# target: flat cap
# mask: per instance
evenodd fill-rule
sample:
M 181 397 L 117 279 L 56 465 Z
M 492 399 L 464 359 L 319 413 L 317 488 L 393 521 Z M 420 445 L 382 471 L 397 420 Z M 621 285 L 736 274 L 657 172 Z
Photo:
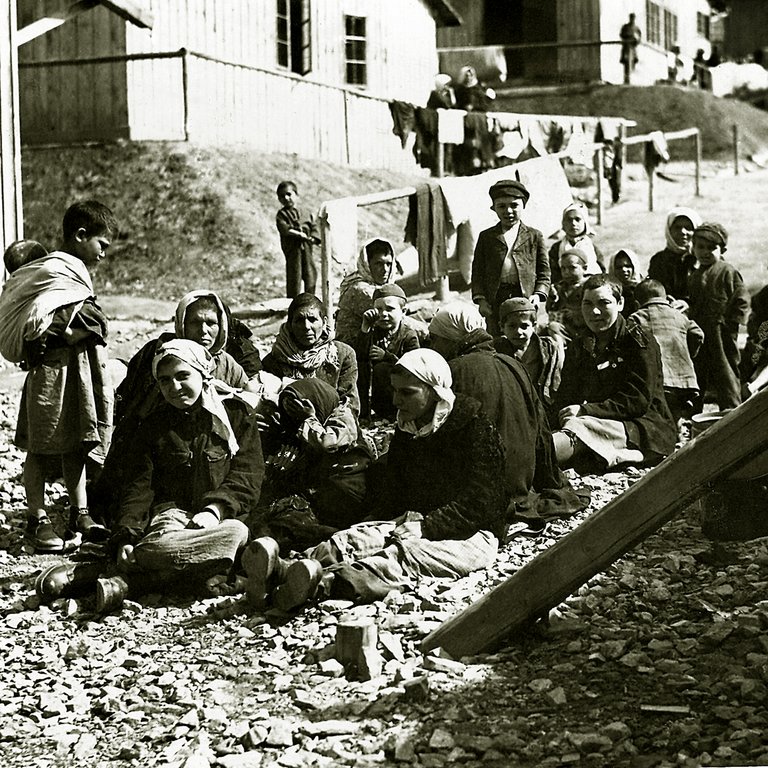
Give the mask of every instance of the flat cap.
M 522 182 L 515 180 L 509 179 L 495 182 L 489 189 L 489 194 L 492 200 L 502 197 L 522 198 L 526 203 L 531 195 Z
M 376 299 L 394 296 L 406 300 L 406 295 L 402 288 L 398 285 L 393 283 L 389 283 L 380 286 L 374 291 L 372 299 L 374 302 Z
M 527 298 L 516 297 L 505 300 L 501 305 L 499 309 L 499 317 L 502 322 L 511 313 L 524 311 L 536 313 L 537 310 L 533 303 Z
M 721 225 L 714 222 L 705 222 L 694 229 L 694 236 L 698 236 L 716 243 L 722 247 L 727 246 L 728 238 L 728 231 Z

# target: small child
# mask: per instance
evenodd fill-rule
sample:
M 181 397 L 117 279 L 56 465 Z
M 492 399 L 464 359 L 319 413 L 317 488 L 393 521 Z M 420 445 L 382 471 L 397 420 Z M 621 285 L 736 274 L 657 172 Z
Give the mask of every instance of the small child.
M 69 533 L 93 540 L 104 538 L 107 530 L 94 522 L 89 513 L 86 494 L 86 457 L 103 462 L 112 422 L 113 398 L 106 353 L 107 320 L 97 305 L 88 267 L 97 265 L 104 257 L 118 226 L 110 209 L 98 201 L 84 201 L 70 206 L 63 218 L 63 240 L 61 249 L 18 268 L 7 281 L 0 299 L 0 353 L 28 370 L 20 404 L 15 443 L 27 452 L 23 474 L 28 510 L 26 540 L 39 552 L 62 551 L 65 542 L 56 532 L 45 510 L 45 483 L 48 458 L 56 455 L 60 461 L 70 503 Z
M 580 248 L 568 248 L 560 255 L 560 271 L 563 278 L 553 288 L 547 301 L 546 307 L 549 319 L 548 334 L 562 339 L 566 342 L 578 336 L 585 328 L 581 310 L 582 287 L 586 279 L 587 257 Z
M 653 335 L 660 347 L 663 372 L 664 391 L 667 404 L 676 422 L 691 415 L 694 403 L 699 395 L 698 384 L 693 362 L 704 340 L 704 333 L 697 323 L 670 305 L 663 283 L 649 278 L 639 282 L 635 291 L 635 297 L 641 307 L 630 318 L 636 322 L 649 334 Z
M 639 282 L 643 279 L 637 267 L 637 257 L 634 251 L 627 249 L 621 249 L 612 258 L 609 272 L 622 286 L 624 301 L 623 317 L 630 317 L 640 306 L 635 296 L 635 289 Z
M 385 284 L 376 289 L 373 295 L 373 307 L 364 313 L 361 329 L 355 348 L 358 361 L 358 384 L 361 401 L 361 416 L 369 419 L 372 411 L 382 418 L 393 419 L 396 413 L 392 400 L 393 393 L 390 382 L 390 374 L 398 360 L 404 353 L 419 348 L 420 344 L 416 332 L 403 323 L 406 296 L 402 288 L 395 284 Z
M 588 208 L 582 203 L 577 201 L 570 204 L 563 210 L 561 226 L 563 236 L 552 245 L 549 251 L 549 260 L 553 284 L 562 281 L 562 276 L 559 265 L 560 258 L 568 249 L 577 248 L 584 254 L 587 260 L 585 272 L 587 275 L 605 272 L 605 264 L 603 255 L 593 240 L 594 232 L 590 225 Z
M 500 321 L 503 335 L 493 341 L 497 352 L 519 359 L 527 370 L 543 403 L 547 406 L 551 404 L 553 395 L 560 383 L 560 376 L 564 358 L 564 346 L 554 338 L 546 336 L 540 337 L 535 331 L 537 311 L 533 304 L 525 298 L 512 298 L 504 302 L 500 308 Z
M 694 359 L 700 392 L 697 408 L 701 411 L 706 393 L 710 388 L 715 395 L 720 410 L 734 408 L 741 403 L 741 391 L 739 377 L 739 365 L 740 357 L 737 345 L 739 326 L 747 321 L 749 300 L 742 277 L 732 264 L 725 261 L 723 257 L 727 247 L 728 233 L 719 223 L 708 222 L 696 227 L 693 236 L 693 254 L 697 261 L 697 266 L 689 278 L 689 316 L 701 326 L 705 336 L 699 355 Z
M 313 217 L 303 218 L 296 206 L 296 199 L 298 195 L 297 186 L 293 181 L 285 180 L 278 185 L 276 192 L 278 199 L 282 206 L 276 216 L 276 223 L 280 238 L 280 243 L 286 262 L 286 297 L 293 299 L 302 292 L 302 281 L 304 286 L 304 292 L 315 294 L 317 273 L 313 258 L 313 245 L 320 243 Z
M 48 254 L 47 250 L 37 241 L 23 239 L 14 242 L 4 251 L 4 265 L 8 274 L 12 274 L 21 267 L 31 262 Z

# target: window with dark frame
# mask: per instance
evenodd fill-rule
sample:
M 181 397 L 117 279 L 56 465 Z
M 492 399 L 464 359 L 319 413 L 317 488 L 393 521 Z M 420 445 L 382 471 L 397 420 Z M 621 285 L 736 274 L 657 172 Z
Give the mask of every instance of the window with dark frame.
M 312 67 L 311 56 L 311 25 L 310 0 L 277 0 L 276 17 L 277 62 L 278 66 L 288 69 L 292 72 L 302 75 L 309 73 Z
M 367 86 L 367 64 L 366 17 L 345 15 L 345 82 L 350 85 L 361 86 Z
M 678 32 L 678 19 L 677 15 L 668 10 L 664 9 L 664 46 L 666 50 L 671 50 L 674 46 L 678 44 L 677 36 Z
M 710 18 L 708 15 L 701 12 L 697 12 L 697 34 L 704 38 L 709 39 L 710 35 Z
M 646 37 L 649 44 L 662 45 L 662 28 L 661 10 L 660 6 L 650 0 L 646 0 Z

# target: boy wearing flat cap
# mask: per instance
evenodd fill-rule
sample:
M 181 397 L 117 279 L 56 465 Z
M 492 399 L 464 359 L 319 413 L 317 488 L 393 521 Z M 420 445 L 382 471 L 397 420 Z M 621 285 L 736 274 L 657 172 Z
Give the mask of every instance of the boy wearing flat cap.
M 493 184 L 489 190 L 493 209 L 499 219 L 496 225 L 480 233 L 475 249 L 472 267 L 472 296 L 487 324 L 488 330 L 494 337 L 500 335 L 499 308 L 504 301 L 510 298 L 527 298 L 537 307 L 547 299 L 551 282 L 550 266 L 542 232 L 526 226 L 521 220 L 521 215 L 529 198 L 529 192 L 521 182 L 514 180 L 502 180 Z
M 689 278 L 689 315 L 704 331 L 704 342 L 694 362 L 700 393 L 697 409 L 701 411 L 707 389 L 715 393 L 720 410 L 735 408 L 741 401 L 739 370 L 740 356 L 737 345 L 739 325 L 747 322 L 749 299 L 741 274 L 723 256 L 727 248 L 728 233 L 721 224 L 706 221 L 693 231 L 693 254 L 698 264 Z

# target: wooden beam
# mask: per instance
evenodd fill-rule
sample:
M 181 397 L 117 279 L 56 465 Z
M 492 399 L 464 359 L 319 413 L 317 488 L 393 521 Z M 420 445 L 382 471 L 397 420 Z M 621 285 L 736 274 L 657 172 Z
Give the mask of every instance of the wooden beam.
M 751 398 L 653 469 L 626 491 L 588 518 L 567 535 L 529 562 L 509 579 L 426 637 L 422 645 L 423 652 L 441 647 L 456 659 L 493 649 L 512 632 L 555 607 L 585 583 L 654 532 L 703 493 L 708 483 L 743 472 L 744 468 L 765 469 L 765 462 L 760 460 L 768 449 L 768 389 Z
M 149 9 L 148 4 L 143 0 L 99 0 L 100 4 L 136 26 L 144 28 L 152 28 L 153 22 L 153 15 Z

